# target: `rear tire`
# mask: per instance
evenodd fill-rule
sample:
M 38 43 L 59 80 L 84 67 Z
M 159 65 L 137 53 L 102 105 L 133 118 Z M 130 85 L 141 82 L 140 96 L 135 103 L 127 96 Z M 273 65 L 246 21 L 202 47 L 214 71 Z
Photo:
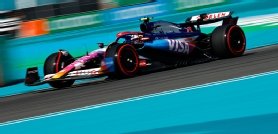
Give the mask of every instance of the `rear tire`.
M 228 58 L 240 56 L 243 54 L 246 48 L 246 40 L 245 35 L 243 31 L 239 26 L 235 25 L 223 25 L 225 26 L 220 26 L 216 28 L 215 29 L 212 33 L 211 40 L 212 48 L 215 55 L 221 58 Z
M 58 72 L 68 65 L 74 60 L 72 56 L 69 53 L 67 56 L 62 54 L 62 52 L 56 52 L 47 57 L 44 64 L 44 75 L 50 74 L 54 74 Z M 73 85 L 74 81 L 75 80 L 69 80 L 65 81 L 55 81 L 49 82 L 49 85 L 55 88 L 60 88 L 69 87 Z
M 110 78 L 119 78 L 132 77 L 136 75 L 139 69 L 139 58 L 138 54 L 136 50 L 132 45 L 128 44 L 113 44 L 109 46 L 106 52 L 106 57 L 109 58 L 109 57 L 113 58 L 113 59 L 115 66 L 115 72 L 109 75 Z

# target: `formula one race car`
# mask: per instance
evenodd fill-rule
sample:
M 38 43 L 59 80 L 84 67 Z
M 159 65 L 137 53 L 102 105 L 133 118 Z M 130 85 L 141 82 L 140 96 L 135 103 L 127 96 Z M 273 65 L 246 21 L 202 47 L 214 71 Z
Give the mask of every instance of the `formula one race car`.
M 141 18 L 142 22 L 140 25 L 141 32 L 121 32 L 117 34 L 117 39 L 112 43 L 106 47 L 101 42 L 99 45 L 100 49 L 95 50 L 88 54 L 80 58 L 73 58 L 66 50 L 60 50 L 57 52 L 52 54 L 45 60 L 44 67 L 44 78 L 40 80 L 37 67 L 29 68 L 27 70 L 25 84 L 29 86 L 38 85 L 45 83 L 49 83 L 52 87 L 57 88 L 70 87 L 76 79 L 93 78 L 103 76 L 108 76 L 108 78 L 125 78 L 135 76 L 147 70 L 152 70 L 152 68 L 169 66 L 174 67 L 184 66 L 201 62 L 213 60 L 221 58 L 228 58 L 240 56 L 244 53 L 246 46 L 246 41 L 244 32 L 237 24 L 238 17 L 232 17 L 230 12 L 218 12 L 220 13 L 203 14 L 187 18 L 185 22 L 180 24 L 164 21 L 158 21 L 150 22 L 150 17 Z M 200 25 L 217 22 L 222 20 L 222 25 L 215 28 L 212 33 L 206 34 L 201 32 Z

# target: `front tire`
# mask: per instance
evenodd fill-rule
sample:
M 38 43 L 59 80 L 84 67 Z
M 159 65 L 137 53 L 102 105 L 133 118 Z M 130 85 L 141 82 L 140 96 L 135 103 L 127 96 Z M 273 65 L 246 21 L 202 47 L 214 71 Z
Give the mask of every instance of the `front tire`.
M 106 52 L 106 57 L 109 58 L 109 57 L 113 58 L 113 59 L 115 66 L 115 72 L 108 76 L 111 78 L 119 78 L 132 77 L 136 75 L 139 69 L 139 58 L 138 54 L 136 50 L 132 45 L 128 44 L 116 44 L 116 43 L 109 46 Z
M 235 25 L 223 25 L 225 26 L 220 26 L 216 28 L 215 29 L 212 33 L 211 40 L 212 48 L 215 55 L 221 58 L 228 58 L 241 56 L 244 52 L 246 48 L 246 40 L 245 35 L 243 31 L 239 26 Z
M 64 55 L 61 51 L 59 52 L 54 53 L 47 57 L 44 64 L 44 75 L 50 74 L 54 74 L 58 72 L 68 65 L 74 60 L 72 56 L 70 54 Z M 68 80 L 66 81 L 53 81 L 49 82 L 50 87 L 59 88 L 69 87 L 73 85 L 74 81 L 75 80 Z

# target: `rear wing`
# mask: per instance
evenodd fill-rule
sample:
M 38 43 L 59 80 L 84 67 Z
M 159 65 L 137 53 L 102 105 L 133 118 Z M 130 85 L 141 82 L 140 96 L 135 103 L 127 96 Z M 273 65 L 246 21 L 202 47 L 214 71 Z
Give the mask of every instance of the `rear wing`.
M 223 24 L 222 25 L 228 24 L 232 24 L 236 25 L 237 23 L 238 17 L 234 17 L 233 19 L 232 14 L 232 12 L 228 11 L 229 12 L 222 12 L 206 14 L 207 13 L 194 16 L 187 18 L 185 23 L 183 24 L 188 25 L 202 25 L 206 24 L 213 23 L 220 21 L 223 21 Z

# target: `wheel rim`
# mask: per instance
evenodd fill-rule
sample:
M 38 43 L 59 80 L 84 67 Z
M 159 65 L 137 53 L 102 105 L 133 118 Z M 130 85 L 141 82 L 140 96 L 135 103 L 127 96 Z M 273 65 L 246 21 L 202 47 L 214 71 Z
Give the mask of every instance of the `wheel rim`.
M 138 69 L 138 62 L 139 60 L 136 52 L 132 47 L 128 47 L 128 45 L 125 45 L 123 46 L 119 49 L 117 58 L 118 60 L 120 70 L 124 73 L 124 74 L 129 76 L 134 74 Z
M 245 37 L 241 29 L 237 26 L 232 26 L 229 30 L 227 35 L 228 41 L 227 39 L 228 46 L 230 50 L 233 54 L 240 53 L 242 53 L 244 51 L 246 43 Z

